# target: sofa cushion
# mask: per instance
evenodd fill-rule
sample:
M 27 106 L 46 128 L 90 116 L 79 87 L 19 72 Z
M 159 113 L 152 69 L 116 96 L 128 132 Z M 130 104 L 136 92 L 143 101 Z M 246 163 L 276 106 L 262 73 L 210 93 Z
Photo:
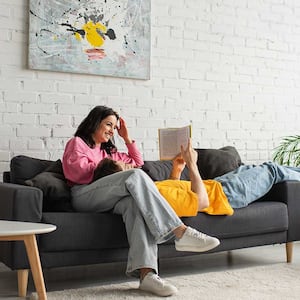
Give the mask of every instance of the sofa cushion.
M 172 161 L 165 160 L 163 161 L 158 160 L 156 161 L 144 161 L 144 164 L 142 168 L 154 181 L 161 181 L 169 178 L 170 173 L 172 168 Z M 181 179 L 183 180 L 187 180 L 189 179 L 188 170 L 187 171 L 186 167 L 182 173 Z
M 45 252 L 56 251 L 69 251 L 106 249 L 108 251 L 114 248 L 127 248 L 128 246 L 127 237 L 124 223 L 121 216 L 110 212 L 97 213 L 89 212 L 47 212 L 43 214 L 42 222 L 46 223 L 55 224 L 58 229 L 50 234 L 41 235 L 39 238 L 39 246 L 40 250 Z
M 50 160 L 44 160 L 30 157 L 23 155 L 19 155 L 12 158 L 10 164 L 10 179 L 11 183 L 20 184 L 24 185 L 26 180 L 31 178 L 42 172 L 54 162 Z
M 224 174 L 233 170 L 237 168 L 242 164 L 240 156 L 238 152 L 235 147 L 230 146 L 226 146 L 219 149 L 195 149 L 198 153 L 198 159 L 197 164 L 201 175 L 203 179 L 212 179 L 216 177 Z M 172 168 L 172 161 L 161 161 L 145 161 L 144 166 L 141 168 L 155 181 L 166 180 L 169 176 Z M 189 178 L 188 171 L 186 167 L 182 173 L 181 180 L 188 180 Z
M 215 236 L 221 239 L 240 238 L 247 236 L 262 235 L 262 234 L 266 235 L 278 232 L 287 232 L 289 225 L 288 213 L 286 204 L 280 202 L 270 201 L 258 201 L 252 203 L 248 206 L 240 209 L 235 209 L 234 215 L 230 216 L 211 216 L 204 213 L 200 213 L 195 217 L 186 217 L 182 218 L 183 222 L 187 225 L 207 234 Z
M 220 176 L 233 170 L 237 168 L 242 164 L 240 156 L 238 152 L 235 147 L 230 146 L 226 146 L 219 149 L 196 149 L 198 152 L 198 160 L 197 162 L 198 168 L 203 179 L 212 179 L 216 177 Z
M 50 164 L 45 170 L 45 171 L 38 174 L 32 178 L 25 181 L 25 184 L 31 186 L 39 188 L 43 191 L 43 211 L 72 211 L 71 202 L 71 196 L 70 189 L 67 183 L 63 173 L 62 167 L 61 160 L 57 160 L 57 161 Z

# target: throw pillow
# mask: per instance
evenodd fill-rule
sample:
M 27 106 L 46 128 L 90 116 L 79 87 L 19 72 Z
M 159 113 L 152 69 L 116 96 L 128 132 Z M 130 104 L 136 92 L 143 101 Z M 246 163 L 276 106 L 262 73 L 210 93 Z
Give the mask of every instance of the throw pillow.
M 43 171 L 45 172 L 51 172 L 64 175 L 63 171 L 62 162 L 59 158 L 58 160 L 51 162 L 48 167 Z
M 43 211 L 72 211 L 71 201 L 70 203 L 71 196 L 70 189 L 66 182 L 64 175 L 58 173 L 45 171 L 37 175 L 33 178 L 25 181 L 25 184 L 31 186 L 36 187 L 42 190 L 43 194 Z
M 203 179 L 212 179 L 216 177 L 224 174 L 234 170 L 242 164 L 240 156 L 238 152 L 235 147 L 230 146 L 226 146 L 219 149 L 196 149 L 198 152 L 198 159 L 197 163 L 200 174 Z
M 10 164 L 10 181 L 11 183 L 20 184 L 24 185 L 26 180 L 31 178 L 42 172 L 54 162 L 52 161 L 39 159 L 23 155 L 19 155 L 12 158 Z

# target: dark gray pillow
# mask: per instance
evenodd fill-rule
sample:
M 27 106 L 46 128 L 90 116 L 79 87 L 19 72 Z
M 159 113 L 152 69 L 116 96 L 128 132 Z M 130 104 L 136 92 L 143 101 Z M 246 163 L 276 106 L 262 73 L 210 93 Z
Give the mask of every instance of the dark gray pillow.
M 197 163 L 200 174 L 203 179 L 212 179 L 216 177 L 224 174 L 236 169 L 242 164 L 240 156 L 238 152 L 235 147 L 227 146 L 219 149 L 196 149 L 198 152 L 198 159 Z
M 237 168 L 242 164 L 240 156 L 235 147 L 227 146 L 219 149 L 195 149 L 198 153 L 198 159 L 197 163 L 200 174 L 203 179 L 212 179 L 216 177 L 224 174 L 233 170 Z M 172 168 L 172 161 L 145 161 L 142 168 L 154 181 L 158 181 L 168 179 Z M 189 169 L 185 168 L 180 179 L 185 180 L 189 180 L 188 170 Z
M 46 171 L 48 172 L 43 172 L 37 175 L 33 178 L 25 181 L 25 185 L 36 187 L 43 191 L 43 211 L 72 211 L 71 202 L 70 203 L 71 196 L 70 189 L 66 182 L 64 175 L 62 174 Z
M 32 178 L 38 174 L 42 172 L 54 162 L 52 161 L 39 159 L 23 155 L 19 155 L 12 158 L 10 164 L 10 177 L 11 183 L 20 184 L 24 185 L 25 180 Z
M 159 161 L 144 161 L 144 165 L 142 166 L 142 170 L 143 170 L 150 176 L 153 181 L 160 181 L 166 179 L 170 174 L 170 170 L 171 172 L 172 165 L 171 161 L 161 161 L 157 160 Z
M 44 171 L 45 172 L 51 172 L 59 174 L 64 175 L 63 171 L 62 162 L 59 158 L 58 160 L 51 162 L 48 166 Z

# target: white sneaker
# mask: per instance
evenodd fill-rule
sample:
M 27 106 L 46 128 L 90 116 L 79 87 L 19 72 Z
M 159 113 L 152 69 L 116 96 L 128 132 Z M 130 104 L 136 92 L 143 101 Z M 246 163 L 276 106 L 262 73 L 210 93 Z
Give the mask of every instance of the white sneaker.
M 187 228 L 183 235 L 180 239 L 175 241 L 175 247 L 177 251 L 181 251 L 202 252 L 207 251 L 212 249 L 216 247 L 220 244 L 220 242 L 217 238 L 209 236 L 190 227 L 187 227 Z
M 150 292 L 156 295 L 167 297 L 165 296 L 170 296 L 177 293 L 178 291 L 176 287 L 162 280 L 158 275 L 153 272 L 149 272 L 140 283 L 139 289 L 148 292 Z

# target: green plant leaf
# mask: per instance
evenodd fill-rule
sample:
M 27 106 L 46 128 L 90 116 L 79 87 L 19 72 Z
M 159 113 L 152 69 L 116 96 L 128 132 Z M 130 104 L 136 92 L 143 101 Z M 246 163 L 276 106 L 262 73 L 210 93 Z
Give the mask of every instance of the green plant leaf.
M 273 160 L 278 163 L 282 165 L 295 166 L 297 167 L 300 166 L 300 135 L 291 135 L 293 136 L 288 136 L 283 138 L 280 144 L 275 149 L 274 155 L 273 156 Z

